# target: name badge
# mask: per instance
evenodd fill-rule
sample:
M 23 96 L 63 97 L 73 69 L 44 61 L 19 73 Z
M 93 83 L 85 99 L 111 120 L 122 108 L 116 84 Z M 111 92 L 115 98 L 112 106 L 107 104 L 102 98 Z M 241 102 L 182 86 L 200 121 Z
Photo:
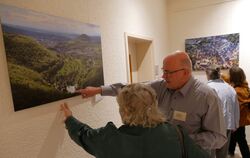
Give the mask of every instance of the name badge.
M 174 111 L 173 115 L 173 119 L 181 121 L 186 121 L 186 119 L 187 113 L 185 112 L 178 111 Z

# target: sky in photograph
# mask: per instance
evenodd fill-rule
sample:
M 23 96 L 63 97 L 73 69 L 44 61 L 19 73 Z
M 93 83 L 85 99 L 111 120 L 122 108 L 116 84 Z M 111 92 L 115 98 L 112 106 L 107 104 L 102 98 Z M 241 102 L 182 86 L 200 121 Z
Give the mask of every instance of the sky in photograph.
M 0 4 L 0 9 L 1 23 L 12 25 L 21 26 L 38 29 L 44 30 L 52 32 L 66 33 L 75 34 L 86 34 L 90 36 L 100 36 L 100 31 L 99 26 L 85 23 L 68 19 L 60 17 L 53 16 L 37 12 L 30 10 L 19 8 L 2 4 Z

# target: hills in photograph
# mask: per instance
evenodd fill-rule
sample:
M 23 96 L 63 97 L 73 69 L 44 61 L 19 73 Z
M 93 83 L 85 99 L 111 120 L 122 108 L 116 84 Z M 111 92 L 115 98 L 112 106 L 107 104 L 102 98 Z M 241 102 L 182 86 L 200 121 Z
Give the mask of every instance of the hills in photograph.
M 102 63 L 101 40 L 99 36 L 89 36 L 86 34 L 72 34 L 52 32 L 44 30 L 12 25 L 2 24 L 3 34 L 6 53 L 8 64 L 9 75 L 10 79 L 14 104 L 15 111 L 39 105 L 66 98 L 77 95 L 67 91 L 67 87 L 72 86 L 77 89 L 90 85 L 93 86 L 99 86 L 104 84 Z

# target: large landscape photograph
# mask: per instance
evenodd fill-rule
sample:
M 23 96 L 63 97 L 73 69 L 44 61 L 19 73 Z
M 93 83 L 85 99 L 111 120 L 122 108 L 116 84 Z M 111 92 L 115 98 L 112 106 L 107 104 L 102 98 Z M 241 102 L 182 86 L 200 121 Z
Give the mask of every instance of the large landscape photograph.
M 238 65 L 239 63 L 239 33 L 235 33 L 233 34 L 229 34 L 214 36 L 202 37 L 198 38 L 186 39 L 185 42 L 185 49 L 187 53 L 188 53 L 192 61 L 193 69 L 196 70 L 205 70 L 209 65 L 213 64 L 218 65 L 223 69 L 227 69 L 233 66 L 234 65 Z
M 88 86 L 99 86 L 104 84 L 102 60 L 101 39 L 100 30 L 99 26 L 94 25 L 58 17 L 48 15 L 28 10 L 0 4 L 1 24 L 7 61 L 15 112 L 16 111 L 44 104 L 77 95 L 74 93 L 75 89 L 82 88 Z

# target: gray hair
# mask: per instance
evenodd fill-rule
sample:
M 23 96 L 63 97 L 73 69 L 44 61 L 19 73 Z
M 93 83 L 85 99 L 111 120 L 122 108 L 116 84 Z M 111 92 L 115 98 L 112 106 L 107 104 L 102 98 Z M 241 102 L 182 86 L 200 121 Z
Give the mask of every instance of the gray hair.
M 163 114 L 159 111 L 158 106 L 158 102 L 157 100 L 155 91 L 149 86 L 141 84 L 132 84 L 127 86 L 126 86 L 120 90 L 117 97 L 117 101 L 119 105 L 119 109 L 121 117 L 123 123 L 132 126 L 153 127 L 154 127 L 161 123 L 165 122 L 165 118 Z
M 206 73 L 208 80 L 211 80 L 220 79 L 220 67 L 217 65 L 210 65 L 210 66 L 206 68 Z

